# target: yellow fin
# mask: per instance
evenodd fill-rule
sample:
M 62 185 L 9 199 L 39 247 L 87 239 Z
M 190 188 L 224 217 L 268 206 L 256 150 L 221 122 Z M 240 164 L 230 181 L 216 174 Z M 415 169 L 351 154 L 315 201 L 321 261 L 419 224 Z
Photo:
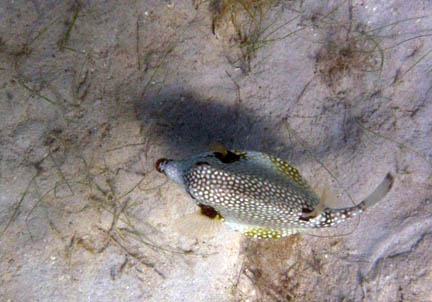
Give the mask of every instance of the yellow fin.
M 275 169 L 282 175 L 286 177 L 292 181 L 297 185 L 306 191 L 310 194 L 316 197 L 317 197 L 315 192 L 310 186 L 306 180 L 302 177 L 300 173 L 296 168 L 292 166 L 286 161 L 279 158 L 275 156 L 269 155 L 268 157 L 272 164 Z
M 247 236 L 252 238 L 261 239 L 275 239 L 292 235 L 297 233 L 301 231 L 301 229 L 297 228 L 278 229 L 270 228 L 259 226 L 249 225 L 237 222 L 231 221 L 224 221 L 225 224 L 232 229 L 238 231 Z
M 220 216 L 213 218 L 204 215 L 200 212 L 190 214 L 186 215 L 179 218 L 174 222 L 174 227 L 177 232 L 189 237 L 196 238 L 200 238 L 210 236 L 215 234 L 219 229 L 222 223 Z
M 287 162 L 277 157 L 273 156 L 270 155 L 269 158 L 274 166 L 275 166 L 280 173 L 289 178 L 295 182 L 301 184 L 306 184 L 306 182 L 302 177 L 297 169 L 292 166 Z
M 280 229 L 282 230 L 275 229 L 271 229 L 259 227 L 255 227 L 257 228 L 252 228 L 242 233 L 249 237 L 259 239 L 276 239 L 292 235 L 299 232 L 295 229 Z
M 222 144 L 218 143 L 211 143 L 209 146 L 210 151 L 220 153 L 224 156 L 226 156 L 228 152 L 227 148 Z

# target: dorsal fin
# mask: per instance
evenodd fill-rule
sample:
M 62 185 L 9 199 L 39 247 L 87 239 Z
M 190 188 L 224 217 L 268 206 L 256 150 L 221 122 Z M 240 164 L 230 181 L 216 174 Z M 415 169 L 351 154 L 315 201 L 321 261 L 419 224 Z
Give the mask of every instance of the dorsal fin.
M 319 202 L 312 211 L 308 213 L 303 213 L 303 217 L 309 218 L 308 219 L 317 217 L 319 215 L 323 212 L 326 207 L 328 207 L 331 202 L 331 199 L 335 199 L 334 198 L 331 193 L 330 195 L 329 188 L 325 186 L 322 192 L 321 198 Z

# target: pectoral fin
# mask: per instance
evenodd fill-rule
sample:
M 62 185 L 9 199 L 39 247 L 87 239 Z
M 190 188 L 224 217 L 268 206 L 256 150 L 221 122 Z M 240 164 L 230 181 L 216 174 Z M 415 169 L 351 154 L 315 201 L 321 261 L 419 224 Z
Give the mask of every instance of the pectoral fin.
M 211 207 L 205 205 L 199 204 L 200 210 L 194 213 L 183 216 L 179 218 L 174 222 L 175 228 L 178 232 L 189 237 L 200 238 L 210 236 L 215 234 L 219 229 L 222 224 L 222 217 Z

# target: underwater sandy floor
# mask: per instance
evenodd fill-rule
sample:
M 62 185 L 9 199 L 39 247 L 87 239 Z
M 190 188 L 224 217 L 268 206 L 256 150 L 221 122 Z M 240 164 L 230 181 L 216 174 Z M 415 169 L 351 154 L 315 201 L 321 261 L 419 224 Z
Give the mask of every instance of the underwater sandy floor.
M 295 1 L 194 1 L 190 0 L 94 1 L 3 1 L 0 7 L 0 301 L 324 301 L 432 301 L 432 41 L 432 3 L 428 1 L 311 0 Z M 384 200 L 359 218 L 333 229 L 319 230 L 278 240 L 255 241 L 224 227 L 215 235 L 194 239 L 175 232 L 174 220 L 197 209 L 193 201 L 181 189 L 154 170 L 154 162 L 161 157 L 180 159 L 206 150 L 212 142 L 220 142 L 230 148 L 261 151 L 276 155 L 291 162 L 314 187 L 330 186 L 339 207 L 362 201 L 390 171 L 395 177 L 394 186 Z

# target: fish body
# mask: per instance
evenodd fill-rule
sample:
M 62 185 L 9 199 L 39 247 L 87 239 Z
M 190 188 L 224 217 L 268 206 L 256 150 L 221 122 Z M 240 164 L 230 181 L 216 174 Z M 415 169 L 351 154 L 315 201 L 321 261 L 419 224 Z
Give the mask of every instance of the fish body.
M 217 213 L 212 216 L 221 218 L 228 226 L 249 236 L 257 238 L 277 238 L 289 235 L 306 229 L 331 227 L 361 213 L 382 198 L 389 191 L 393 181 L 390 173 L 371 195 L 358 205 L 353 207 L 340 209 L 331 209 L 326 207 L 323 199 L 316 194 L 300 174 L 298 170 L 285 161 L 274 156 L 259 152 L 251 151 L 230 151 L 218 148 L 215 152 L 203 153 L 181 161 L 161 159 L 156 163 L 157 170 L 163 173 L 176 182 L 193 198 L 202 209 L 212 209 Z

